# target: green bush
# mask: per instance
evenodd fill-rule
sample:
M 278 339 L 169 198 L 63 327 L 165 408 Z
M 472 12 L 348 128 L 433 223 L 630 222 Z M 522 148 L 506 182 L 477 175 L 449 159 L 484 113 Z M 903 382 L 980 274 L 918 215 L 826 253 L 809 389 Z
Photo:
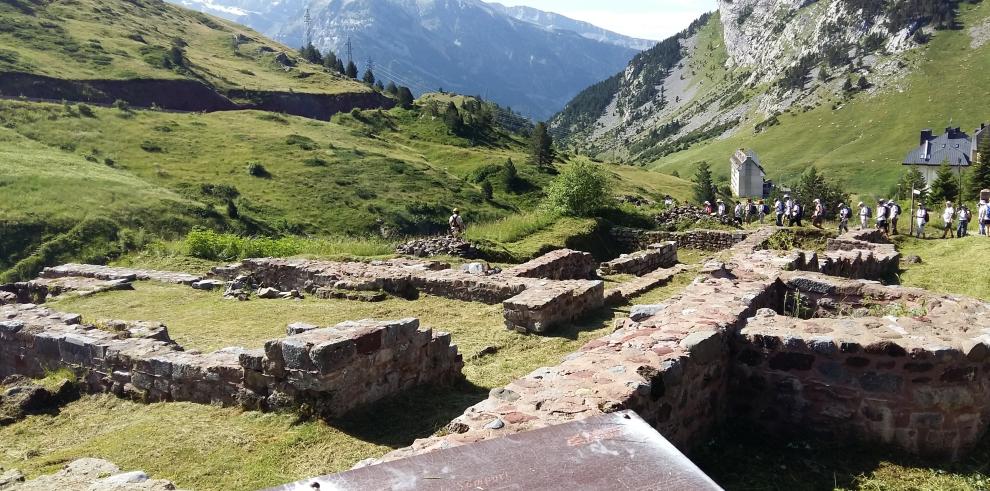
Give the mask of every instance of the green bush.
M 103 218 L 94 218 L 85 220 L 66 232 L 57 235 L 43 244 L 31 255 L 19 261 L 0 277 L 2 283 L 27 280 L 35 277 L 45 267 L 72 260 L 78 260 L 86 262 L 101 262 L 121 252 L 122 244 L 118 242 L 119 226 L 113 221 Z M 126 242 L 132 242 L 130 238 Z
M 547 196 L 543 203 L 544 209 L 553 213 L 570 216 L 589 217 L 596 211 L 614 205 L 611 188 L 611 176 L 599 165 L 586 162 L 578 162 L 566 168 L 550 185 L 547 190 Z
M 263 178 L 267 178 L 271 177 L 271 175 L 264 166 L 263 164 L 256 162 L 252 162 L 247 164 L 247 171 L 249 175 L 256 177 Z
M 231 261 L 253 257 L 285 257 L 305 254 L 320 257 L 378 257 L 394 253 L 395 244 L 381 239 L 375 239 L 336 237 L 325 239 L 309 239 L 297 237 L 285 237 L 276 239 L 261 237 L 245 237 L 232 234 L 225 234 L 203 229 L 195 229 L 188 234 L 185 240 L 185 253 L 191 256 L 202 259 L 218 261 Z

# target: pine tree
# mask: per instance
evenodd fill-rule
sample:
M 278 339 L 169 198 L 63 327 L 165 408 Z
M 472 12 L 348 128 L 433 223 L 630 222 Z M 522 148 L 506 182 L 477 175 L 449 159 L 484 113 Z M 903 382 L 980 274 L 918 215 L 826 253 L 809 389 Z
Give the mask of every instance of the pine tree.
M 347 77 L 352 79 L 356 79 L 358 75 L 358 70 L 356 65 L 351 60 L 347 65 L 344 73 Z
M 859 78 L 858 83 L 858 88 L 861 90 L 865 90 L 869 88 L 870 84 L 866 76 L 864 75 Z
M 959 194 L 959 181 L 957 176 L 947 162 L 941 165 L 935 179 L 931 184 L 930 194 L 931 198 L 936 204 L 944 202 L 955 202 Z
M 694 184 L 693 188 L 695 200 L 700 204 L 707 202 L 714 205 L 716 198 L 716 190 L 708 162 L 700 162 L 693 180 Z
M 914 190 L 922 191 L 921 197 L 923 202 L 928 185 L 924 176 L 917 168 L 912 167 L 899 179 L 896 199 L 901 200 L 906 200 L 910 199 Z
M 299 53 L 301 57 L 311 63 L 319 64 L 323 64 L 323 58 L 318 49 L 313 46 L 312 43 L 308 43 L 307 45 L 300 48 Z
M 508 158 L 505 164 L 504 181 L 504 185 L 507 190 L 514 192 L 518 190 L 520 183 L 517 170 L 511 158 Z
M 828 180 L 823 173 L 819 172 L 815 166 L 812 166 L 802 174 L 797 185 L 793 191 L 798 200 L 806 205 L 810 205 L 814 199 L 819 199 L 825 208 L 827 217 L 833 216 L 840 203 L 850 204 L 850 194 L 841 189 L 837 182 Z
M 966 195 L 963 199 L 976 199 L 984 189 L 990 189 L 990 136 L 984 136 L 977 150 L 978 158 L 971 170 L 967 184 Z
M 364 72 L 362 79 L 363 83 L 370 85 L 374 85 L 376 80 L 374 74 L 370 68 Z
M 414 98 L 411 91 L 408 87 L 403 86 L 398 88 L 397 97 L 399 106 L 405 109 L 409 109 L 413 107 L 414 102 Z
M 389 94 L 394 96 L 398 94 L 398 88 L 394 82 L 390 81 L 385 87 L 385 92 Z
M 490 201 L 493 197 L 493 187 L 491 183 L 487 179 L 481 183 L 481 189 L 485 199 Z
M 323 54 L 323 66 L 328 70 L 332 71 L 336 71 L 339 61 L 336 55 L 332 50 L 329 50 Z
M 847 77 L 843 85 L 843 91 L 849 93 L 847 92 L 851 92 L 854 90 L 854 86 L 852 81 L 850 77 L 847 76 Z
M 385 88 L 383 84 L 380 80 L 377 80 L 374 85 L 375 89 L 379 91 L 379 92 L 383 92 L 385 89 Z
M 346 70 L 342 61 L 339 57 L 336 61 L 335 67 L 334 67 L 336 72 L 342 75 L 344 75 L 346 71 Z
M 553 139 L 549 133 L 547 126 L 544 122 L 540 122 L 536 126 L 532 134 L 530 147 L 532 163 L 538 167 L 542 168 L 551 167 L 555 158 L 555 153 Z
M 449 102 L 444 113 L 444 119 L 445 123 L 452 133 L 459 136 L 463 131 L 464 127 L 464 122 L 459 110 L 453 102 Z

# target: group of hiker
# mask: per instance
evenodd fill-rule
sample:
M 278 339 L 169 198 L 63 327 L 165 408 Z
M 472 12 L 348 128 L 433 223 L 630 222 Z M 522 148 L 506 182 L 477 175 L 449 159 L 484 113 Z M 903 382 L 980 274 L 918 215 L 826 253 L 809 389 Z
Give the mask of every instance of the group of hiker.
M 766 217 L 773 212 L 777 226 L 801 227 L 806 213 L 803 204 L 786 194 L 774 200 L 772 208 L 762 200 L 747 199 L 734 204 L 730 216 L 730 207 L 720 198 L 713 203 L 707 201 L 703 204 L 705 213 L 719 217 L 730 217 L 735 224 L 765 223 Z M 947 201 L 941 215 L 942 238 L 960 238 L 969 236 L 969 227 L 975 221 L 979 228 L 979 235 L 990 237 L 990 203 L 982 199 L 973 211 L 965 204 L 956 205 Z M 900 205 L 892 200 L 879 199 L 875 208 L 864 202 L 858 202 L 859 231 L 874 228 L 890 235 L 899 235 L 899 219 L 904 213 Z M 931 213 L 924 204 L 919 204 L 913 215 L 915 220 L 914 234 L 919 238 L 927 238 L 927 232 L 931 219 Z M 837 210 L 838 230 L 840 234 L 849 231 L 849 222 L 854 218 L 854 211 L 844 203 L 840 203 Z M 825 204 L 819 199 L 814 199 L 811 208 L 811 225 L 822 230 L 826 212 Z

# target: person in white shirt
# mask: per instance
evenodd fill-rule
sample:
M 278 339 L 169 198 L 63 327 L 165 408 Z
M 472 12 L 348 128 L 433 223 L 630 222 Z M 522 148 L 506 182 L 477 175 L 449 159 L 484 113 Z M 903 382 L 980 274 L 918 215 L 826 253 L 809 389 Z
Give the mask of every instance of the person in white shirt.
M 925 229 L 924 231 L 925 226 L 928 222 L 928 212 L 923 204 L 919 204 L 918 209 L 916 213 L 917 237 L 920 238 L 926 238 Z
M 898 235 L 898 219 L 902 212 L 900 206 L 894 201 L 891 200 L 886 202 L 890 213 L 888 213 L 892 235 Z
M 844 203 L 840 203 L 838 212 L 839 222 L 839 233 L 840 235 L 844 233 L 849 232 L 848 224 L 851 213 L 851 211 Z
M 738 201 L 734 208 L 734 217 L 736 225 L 742 225 L 743 221 L 743 204 Z
M 716 203 L 717 203 L 717 215 L 721 217 L 725 216 L 726 214 L 726 206 L 724 202 L 720 199 L 718 199 Z
M 990 221 L 987 220 L 988 209 L 990 206 L 985 200 L 981 200 L 978 207 L 977 220 L 979 224 L 979 235 L 985 236 L 990 235 L 990 231 L 988 231 L 988 227 L 990 227 Z
M 774 201 L 774 209 L 776 217 L 776 226 L 781 227 L 783 226 L 783 219 L 785 212 L 785 206 L 782 200 L 779 198 Z
M 870 208 L 862 202 L 859 203 L 859 208 L 860 226 L 859 230 L 866 230 L 869 226 L 869 220 L 872 214 Z
M 465 225 L 459 213 L 459 209 L 454 209 L 452 216 L 448 219 L 448 224 L 450 228 L 451 235 L 458 237 L 463 233 L 465 229 Z
M 943 234 L 942 238 L 954 238 L 953 224 L 956 212 L 951 202 L 947 202 L 942 216 L 943 222 Z
M 958 212 L 958 225 L 956 237 L 961 238 L 968 236 L 968 227 L 971 217 L 971 212 L 965 204 L 962 204 Z

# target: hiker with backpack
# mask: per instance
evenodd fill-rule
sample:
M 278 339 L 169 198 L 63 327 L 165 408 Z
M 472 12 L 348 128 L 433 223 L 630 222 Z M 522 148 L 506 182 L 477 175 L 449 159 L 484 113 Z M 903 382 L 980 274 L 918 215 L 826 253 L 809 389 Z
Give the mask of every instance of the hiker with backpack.
M 755 214 L 755 209 L 751 198 L 747 198 L 746 201 L 744 211 L 744 218 L 747 225 L 752 222 L 752 218 Z
M 883 199 L 878 200 L 877 208 L 876 229 L 882 231 L 886 236 L 889 232 L 889 225 L 888 221 L 889 209 L 885 203 Z
M 814 201 L 815 208 L 814 209 L 812 219 L 812 225 L 816 228 L 823 230 L 822 224 L 824 219 L 825 209 L 821 202 L 821 200 L 816 198 Z
M 803 208 L 799 202 L 794 201 L 790 208 L 790 213 L 789 226 L 792 227 L 796 226 L 801 227 L 803 226 L 801 222 L 803 218 Z
M 956 213 L 954 208 L 952 202 L 947 201 L 942 217 L 943 221 L 943 239 L 948 238 L 954 238 L 954 233 L 955 233 L 953 225 Z
M 925 227 L 929 221 L 929 214 L 924 204 L 919 204 L 916 214 L 917 236 L 919 239 L 926 238 Z
M 840 235 L 849 232 L 848 224 L 851 214 L 851 210 L 844 203 L 840 203 L 838 212 L 839 222 L 838 231 Z
M 765 219 L 770 210 L 768 205 L 763 200 L 759 200 L 757 205 L 758 211 L 758 218 L 761 225 L 765 224 Z
M 719 199 L 716 202 L 717 206 L 716 208 L 718 217 L 722 217 L 726 216 L 726 212 L 727 212 L 726 206 L 723 200 Z
M 895 202 L 891 200 L 887 202 L 889 211 L 889 218 L 891 230 L 891 235 L 898 235 L 898 228 L 897 228 L 899 216 L 902 214 L 902 210 L 900 206 Z
M 777 198 L 774 203 L 774 209 L 776 217 L 776 226 L 781 227 L 783 226 L 783 217 L 785 213 L 784 202 L 779 198 Z
M 734 208 L 734 218 L 736 226 L 741 226 L 743 223 L 743 215 L 744 211 L 742 202 L 737 202 Z
M 862 202 L 859 203 L 859 208 L 860 226 L 859 230 L 866 230 L 869 225 L 869 219 L 872 218 L 872 210 Z
M 454 208 L 452 216 L 448 219 L 448 223 L 450 230 L 451 234 L 455 237 L 460 237 L 465 230 L 465 225 L 463 220 L 459 213 L 459 209 Z
M 957 238 L 963 238 L 968 236 L 968 226 L 971 219 L 972 214 L 966 205 L 962 204 L 958 212 L 958 219 Z

